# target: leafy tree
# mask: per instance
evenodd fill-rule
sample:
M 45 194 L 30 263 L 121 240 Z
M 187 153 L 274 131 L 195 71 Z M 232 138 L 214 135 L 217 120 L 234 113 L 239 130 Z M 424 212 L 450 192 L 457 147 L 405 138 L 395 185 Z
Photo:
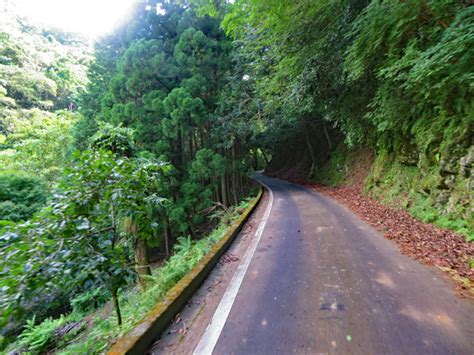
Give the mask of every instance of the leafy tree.
M 121 156 L 131 157 L 134 149 L 134 130 L 120 126 L 116 127 L 104 122 L 99 123 L 99 130 L 91 137 L 90 142 L 91 147 L 98 149 L 102 149 L 110 151 Z
M 81 91 L 86 82 L 86 65 L 89 58 L 89 49 L 85 40 L 73 35 L 57 31 L 53 32 L 36 26 L 30 26 L 27 21 L 8 8 L 2 15 L 0 30 L 0 74 L 1 86 L 6 89 L 6 95 L 18 109 L 38 108 L 49 111 L 54 109 L 75 108 L 75 96 Z
M 70 57 L 74 51 L 52 56 L 33 70 L 36 80 L 25 68 L 31 68 L 26 49 L 19 40 L 11 41 L 6 36 L 2 72 L 9 84 L 0 88 L 0 100 L 5 103 L 0 127 L 3 134 L 1 159 L 9 165 L 27 171 L 38 167 L 39 174 L 54 182 L 64 173 L 47 205 L 30 220 L 8 229 L 1 238 L 2 267 L 0 300 L 4 324 L 16 317 L 24 320 L 24 311 L 36 313 L 49 294 L 55 300 L 65 293 L 72 296 L 99 289 L 112 298 L 120 325 L 119 290 L 137 278 L 144 288 L 150 269 L 148 257 L 150 247 L 157 246 L 165 250 L 167 257 L 178 239 L 201 238 L 215 223 L 210 214 L 211 210 L 237 204 L 246 191 L 246 176 L 253 156 L 258 156 L 253 119 L 260 114 L 260 106 L 248 97 L 254 94 L 254 83 L 243 79 L 243 56 L 233 55 L 236 47 L 221 29 L 218 18 L 198 15 L 193 2 L 164 2 L 164 15 L 148 10 L 143 3 L 136 3 L 132 17 L 112 34 L 97 43 L 93 62 L 89 67 L 87 88 L 83 92 L 82 65 L 88 60 L 85 55 L 79 64 Z M 42 32 L 58 48 L 71 47 L 80 52 L 81 45 L 53 31 Z M 27 155 L 45 157 L 34 164 L 29 160 L 19 161 Z M 70 155 L 71 144 L 82 152 Z
M 403 157 L 407 151 L 413 152 L 413 157 L 405 161 L 424 166 L 436 163 L 432 158 L 437 154 L 463 156 L 469 143 L 470 119 L 472 103 L 470 87 L 467 83 L 472 71 L 468 67 L 471 56 L 472 8 L 461 2 L 441 1 L 334 1 L 294 2 L 258 0 L 242 0 L 219 10 L 224 29 L 242 44 L 240 52 L 248 56 L 247 73 L 251 73 L 255 81 L 255 92 L 250 98 L 261 105 L 261 115 L 265 120 L 261 144 L 276 156 L 272 165 L 284 164 L 288 159 L 281 147 L 293 146 L 295 151 L 303 151 L 301 160 L 310 174 L 327 159 L 330 150 L 342 139 L 350 146 L 367 144 Z
M 8 322 L 11 316 L 17 316 L 35 300 L 40 300 L 49 292 L 53 292 L 60 287 L 86 289 L 103 286 L 110 291 L 116 311 L 118 323 L 122 323 L 117 295 L 119 289 L 133 277 L 131 266 L 136 265 L 139 274 L 143 274 L 142 270 L 149 267 L 143 253 L 142 242 L 153 237 L 155 243 L 159 243 L 156 232 L 161 221 L 156 211 L 162 208 L 164 200 L 159 194 L 161 189 L 161 175 L 166 172 L 166 166 L 155 162 L 117 157 L 110 152 L 98 150 L 94 152 L 88 151 L 76 156 L 76 163 L 67 173 L 59 194 L 55 195 L 48 207 L 34 219 L 21 225 L 1 237 L 1 246 L 2 261 L 0 302 L 3 322 Z M 135 255 L 135 262 L 129 259 L 127 249 Z
M 20 202 L 11 201 L 10 197 L 2 202 L 2 215 L 6 218 L 17 220 L 31 217 L 32 213 L 39 208 L 61 175 L 71 150 L 71 128 L 78 115 L 72 112 L 77 108 L 77 96 L 83 89 L 87 80 L 86 75 L 86 67 L 90 57 L 90 49 L 86 41 L 78 36 L 57 31 L 48 30 L 41 26 L 32 25 L 13 11 L 14 7 L 7 7 L 0 15 L 0 168 L 2 172 L 2 179 L 8 179 L 7 174 L 12 174 L 10 181 L 39 181 L 43 179 L 49 182 L 46 189 L 45 184 L 38 184 L 38 192 L 31 192 L 42 196 L 36 201 L 28 198 Z M 11 185 L 13 195 L 18 191 Z
M 8 124 L 9 133 L 4 137 L 3 144 L 0 145 L 0 164 L 6 169 L 13 171 L 18 171 L 41 176 L 53 183 L 58 180 L 62 173 L 63 168 L 67 166 L 72 143 L 71 130 L 77 119 L 77 114 L 66 111 L 61 111 L 54 113 L 46 113 L 37 109 L 33 109 L 24 112 L 19 116 L 12 115 L 4 122 Z

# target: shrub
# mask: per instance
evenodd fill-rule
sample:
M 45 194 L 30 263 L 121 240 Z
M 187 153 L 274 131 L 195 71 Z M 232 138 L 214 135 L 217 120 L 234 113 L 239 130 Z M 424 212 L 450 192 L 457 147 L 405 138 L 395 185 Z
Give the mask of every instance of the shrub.
M 48 194 L 46 186 L 43 180 L 37 177 L 18 172 L 4 172 L 0 174 L 0 220 L 17 221 L 28 219 L 45 204 Z

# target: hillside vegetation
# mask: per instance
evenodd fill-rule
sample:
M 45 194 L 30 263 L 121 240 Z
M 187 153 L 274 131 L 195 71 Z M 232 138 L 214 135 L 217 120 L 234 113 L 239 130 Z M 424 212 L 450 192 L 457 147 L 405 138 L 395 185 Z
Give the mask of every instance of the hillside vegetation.
M 431 0 L 353 0 L 319 1 L 248 0 L 227 1 L 187 0 L 170 2 L 138 1 L 127 21 L 96 43 L 93 50 L 78 36 L 35 26 L 7 11 L 0 32 L 0 301 L 3 348 L 34 353 L 102 353 L 183 276 L 222 234 L 228 221 L 235 217 L 256 185 L 249 178 L 254 170 L 265 168 L 268 174 L 329 184 L 355 184 L 354 173 L 367 193 L 385 203 L 408 209 L 416 218 L 435 223 L 473 239 L 474 85 L 474 7 L 467 1 Z
M 142 3 L 137 3 L 129 20 L 113 33 L 96 44 L 93 58 L 89 55 L 87 46 L 70 35 L 27 25 L 17 16 L 9 13 L 11 25 L 2 31 L 2 172 L 0 176 L 2 206 L 0 302 L 3 346 L 21 334 L 25 334 L 10 348 L 38 352 L 46 351 L 52 344 L 49 338 L 62 321 L 51 323 L 50 317 L 71 313 L 80 318 L 111 302 L 114 312 L 103 329 L 95 322 L 106 345 L 125 325 L 140 317 L 142 313 L 130 314 L 127 301 L 136 283 L 144 293 L 155 278 L 164 278 L 169 289 L 202 255 L 202 240 L 233 214 L 233 208 L 255 187 L 247 176 L 259 163 L 261 154 L 256 145 L 254 125 L 239 115 L 227 96 L 229 90 L 247 96 L 246 81 L 235 79 L 239 69 L 233 55 L 234 43 L 221 29 L 217 18 L 196 15 L 196 7 L 172 4 L 164 4 L 162 15 Z M 180 251 L 184 254 L 163 271 L 152 274 L 153 262 L 161 263 Z M 96 342 L 85 343 L 81 351 L 90 352 Z M 36 331 L 35 325 L 45 323 Z M 150 300 L 158 299 L 152 293 Z
M 225 16 L 223 23 L 228 32 L 245 42 L 254 56 L 250 66 L 255 85 L 255 100 L 262 104 L 261 114 L 266 120 L 262 143 L 274 155 L 268 171 L 334 183 L 349 169 L 353 150 L 366 146 L 375 153 L 375 160 L 367 180 L 367 191 L 389 202 L 408 208 L 418 217 L 451 228 L 472 238 L 474 208 L 472 199 L 474 150 L 473 142 L 474 108 L 473 103 L 474 7 L 460 1 L 376 1 L 294 2 L 253 0 L 237 2 L 232 11 Z
M 78 95 L 83 91 L 87 81 L 87 66 L 91 59 L 91 49 L 85 40 L 76 35 L 66 33 L 53 29 L 34 26 L 25 19 L 13 13 L 8 13 L 3 11 L 0 17 L 0 178 L 0 220 L 9 221 L 17 221 L 30 218 L 45 202 L 51 192 L 51 188 L 60 176 L 65 165 L 72 141 L 69 133 L 78 115 L 73 111 L 77 106 Z

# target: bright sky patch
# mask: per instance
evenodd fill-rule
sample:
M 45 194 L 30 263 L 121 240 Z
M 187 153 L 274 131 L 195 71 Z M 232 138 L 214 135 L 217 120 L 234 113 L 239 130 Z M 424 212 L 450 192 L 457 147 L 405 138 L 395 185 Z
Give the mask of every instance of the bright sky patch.
M 91 36 L 96 36 L 110 32 L 121 19 L 125 18 L 135 0 L 4 0 L 0 3 L 5 3 L 8 7 L 15 6 L 18 13 L 23 15 L 43 24 L 60 28 L 65 30 L 82 33 Z

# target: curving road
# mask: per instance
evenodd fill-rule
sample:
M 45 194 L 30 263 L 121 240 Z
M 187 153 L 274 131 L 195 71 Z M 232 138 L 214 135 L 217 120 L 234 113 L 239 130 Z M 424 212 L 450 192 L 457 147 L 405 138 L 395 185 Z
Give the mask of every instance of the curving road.
M 439 270 L 422 265 L 400 254 L 395 246 L 345 208 L 332 200 L 298 185 L 259 175 L 260 180 L 272 191 L 272 198 L 252 244 L 248 248 L 213 317 L 193 353 L 200 354 L 286 354 L 294 353 L 315 354 L 327 353 L 350 354 L 474 354 L 474 302 L 455 296 L 452 285 Z

